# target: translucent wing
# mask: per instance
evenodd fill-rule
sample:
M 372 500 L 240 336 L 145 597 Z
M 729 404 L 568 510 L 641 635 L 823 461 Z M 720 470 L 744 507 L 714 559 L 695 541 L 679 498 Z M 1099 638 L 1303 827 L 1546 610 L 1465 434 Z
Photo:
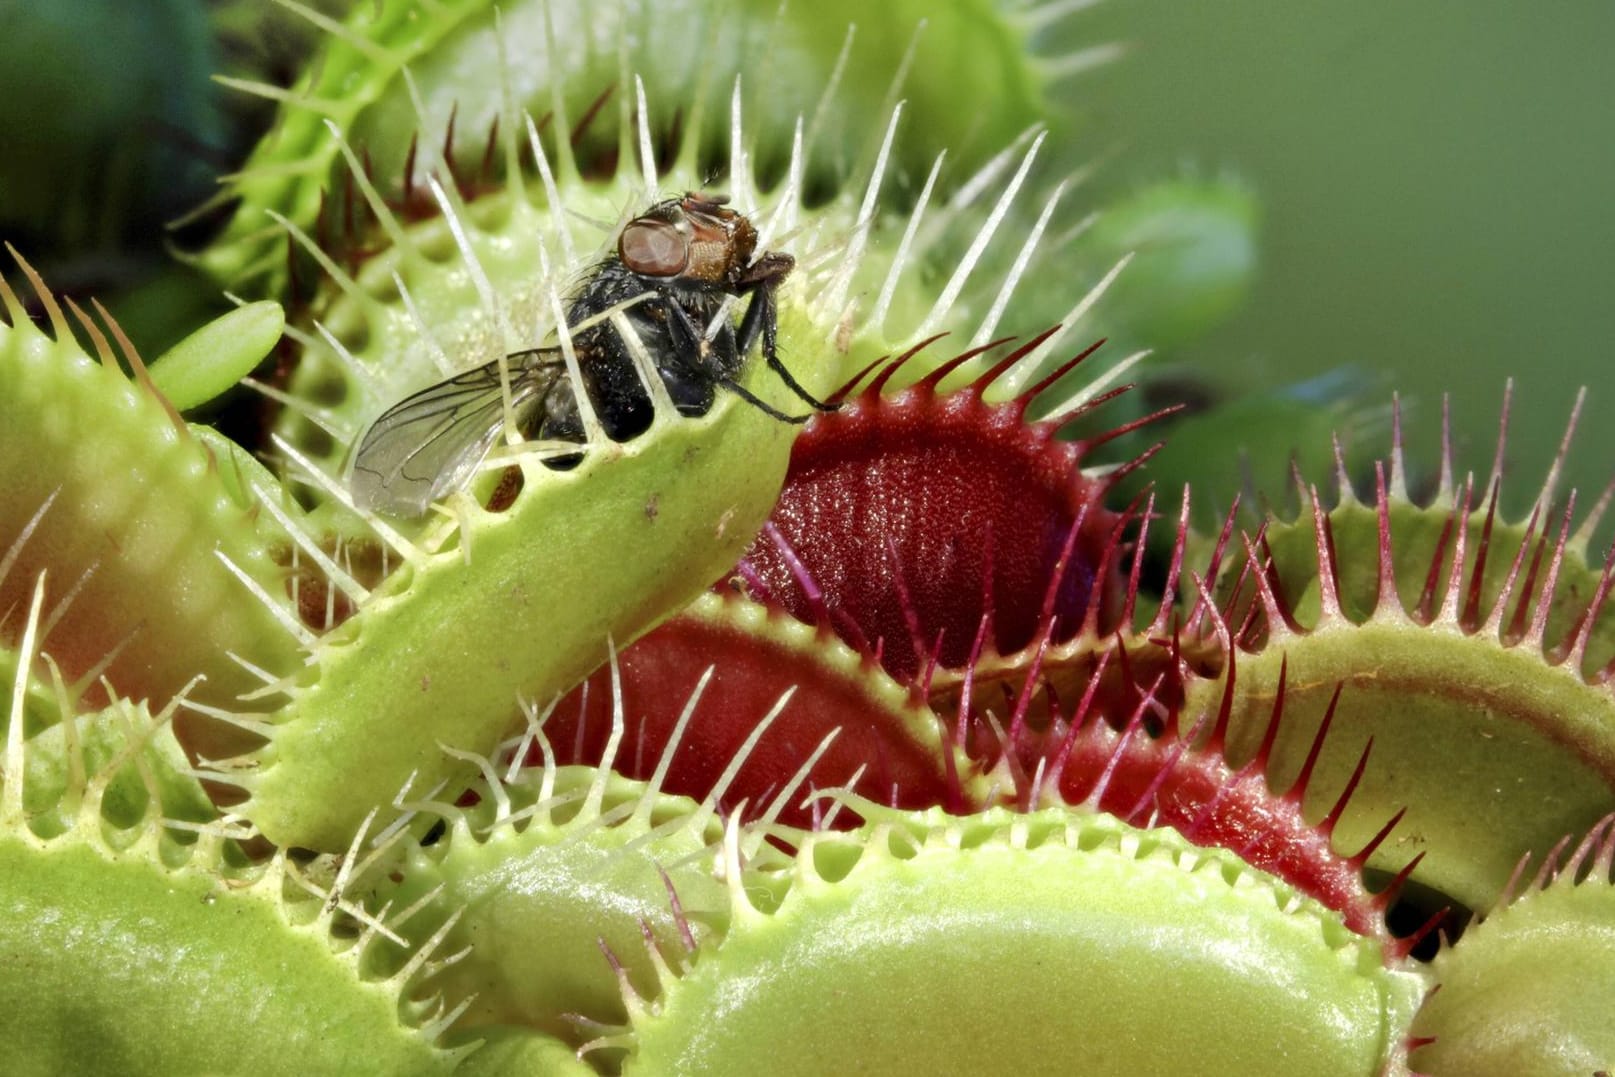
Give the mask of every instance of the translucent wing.
M 402 400 L 380 416 L 365 434 L 355 454 L 350 488 L 359 505 L 397 516 L 420 517 L 434 501 L 463 486 L 499 438 L 505 423 L 498 360 L 431 386 Z M 564 360 L 550 350 L 514 355 L 508 359 L 514 422 L 524 428 L 550 387 L 565 374 Z

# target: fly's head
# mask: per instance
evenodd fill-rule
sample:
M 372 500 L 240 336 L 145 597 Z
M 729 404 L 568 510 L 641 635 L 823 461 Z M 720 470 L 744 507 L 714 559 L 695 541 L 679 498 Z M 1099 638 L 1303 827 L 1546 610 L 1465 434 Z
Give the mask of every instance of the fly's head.
M 618 240 L 618 255 L 624 265 L 634 273 L 667 284 L 698 290 L 743 291 L 765 279 L 778 280 L 795 264 L 789 255 L 766 253 L 753 264 L 758 239 L 755 226 L 746 216 L 728 207 L 726 195 L 691 192 L 679 198 L 662 201 L 628 223 Z

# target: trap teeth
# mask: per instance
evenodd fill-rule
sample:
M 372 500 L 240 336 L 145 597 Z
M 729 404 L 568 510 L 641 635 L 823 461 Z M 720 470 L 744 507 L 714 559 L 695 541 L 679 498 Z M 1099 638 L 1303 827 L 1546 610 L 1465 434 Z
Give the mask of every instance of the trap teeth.
M 1193 850 L 1168 832 L 1137 832 L 1111 820 L 1059 813 L 993 813 L 941 822 L 894 813 L 851 835 L 817 835 L 803 845 L 784 893 L 754 906 L 745 895 L 773 893 L 760 871 L 732 890 L 737 903 L 728 931 L 706 943 L 657 1000 L 631 1022 L 626 1073 L 707 1072 L 824 1073 L 869 1067 L 886 1072 L 1040 1071 L 1074 1065 L 1100 1072 L 1269 1072 L 1296 1064 L 1309 1073 L 1375 1073 L 1386 1060 L 1386 1028 L 1403 1028 L 1423 989 L 1418 976 L 1385 966 L 1377 944 L 1358 939 L 1327 914 L 1218 851 Z M 1075 1020 L 1053 999 L 1107 999 Z

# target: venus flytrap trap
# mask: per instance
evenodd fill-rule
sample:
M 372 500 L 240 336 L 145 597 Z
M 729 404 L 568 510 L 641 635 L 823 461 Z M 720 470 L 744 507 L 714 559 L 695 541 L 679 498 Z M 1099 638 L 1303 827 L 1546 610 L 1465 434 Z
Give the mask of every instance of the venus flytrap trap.
M 732 826 L 726 852 L 730 926 L 720 937 L 659 959 L 659 998 L 629 994 L 627 1030 L 599 1042 L 629 1049 L 625 1073 L 847 1072 L 863 1067 L 889 1072 L 981 1071 L 1114 1073 L 1261 1072 L 1277 1057 L 1307 1073 L 1372 1074 L 1399 1051 L 1403 1030 L 1422 992 L 1422 981 L 1312 903 L 1222 851 L 1195 849 L 1166 831 L 1138 831 L 1105 816 L 1056 811 L 1025 814 L 997 811 L 962 819 L 873 809 L 867 826 L 853 833 L 811 835 L 784 872 L 745 864 Z M 1171 1035 L 1138 1036 L 1137 1023 L 1164 1008 L 1171 1013 Z M 1250 963 L 1227 961 L 1226 948 L 1238 948 Z
M 186 698 L 210 706 L 228 706 L 258 685 L 253 669 L 283 675 L 294 666 L 297 651 L 276 548 L 285 536 L 259 522 L 255 499 L 243 497 L 234 460 L 221 460 L 178 415 L 123 340 L 118 341 L 136 376 L 125 376 L 100 325 L 76 306 L 69 308 L 97 357 L 85 351 L 57 300 L 24 261 L 18 261 L 48 319 L 49 333 L 33 325 L 16 293 L 0 282 L 0 449 L 9 463 L 0 477 L 0 640 L 15 645 L 30 583 L 47 570 L 61 588 L 43 626 L 43 643 L 68 681 L 92 702 L 103 699 L 102 678 L 116 694 L 162 707 L 195 681 Z M 182 739 L 192 751 L 215 759 L 239 751 L 253 740 L 191 712 L 178 719 Z M 262 603 L 240 601 L 244 583 L 263 595 Z
M 1615 950 L 1608 927 L 1615 918 L 1615 881 L 1610 873 L 1615 854 L 1615 816 L 1607 816 L 1588 831 L 1567 855 L 1568 839 L 1550 849 L 1527 880 L 1530 857 L 1521 860 L 1496 906 L 1454 944 L 1444 947 L 1432 962 L 1431 973 L 1440 990 L 1430 993 L 1412 1028 L 1422 1047 L 1412 1056 L 1415 1064 L 1431 1073 L 1466 1073 L 1480 1077 L 1516 1073 L 1565 1075 L 1597 1071 L 1615 1054 L 1615 1036 L 1607 1019 L 1609 999 L 1615 991 Z
M 1437 491 L 1427 506 L 1411 499 L 1399 417 L 1388 461 L 1377 465 L 1373 500 L 1360 501 L 1342 463 L 1336 468 L 1337 505 L 1327 508 L 1316 487 L 1298 477 L 1301 512 L 1293 519 L 1268 517 L 1243 537 L 1243 550 L 1211 586 L 1241 653 L 1241 683 L 1229 737 L 1230 757 L 1242 764 L 1254 751 L 1281 667 L 1289 668 L 1288 721 L 1268 770 L 1279 782 L 1296 773 L 1327 704 L 1334 713 L 1334 730 L 1315 772 L 1309 811 L 1320 814 L 1350 781 L 1356 792 L 1340 827 L 1343 841 L 1366 842 L 1391 810 L 1408 809 L 1397 835 L 1369 863 L 1396 872 L 1414 853 L 1424 854 L 1413 881 L 1472 910 L 1492 907 L 1519 856 L 1587 827 L 1615 807 L 1615 706 L 1608 681 L 1615 640 L 1608 605 L 1612 568 L 1589 563 L 1589 546 L 1608 497 L 1578 518 L 1575 493 L 1561 497 L 1553 464 L 1523 522 L 1510 521 L 1500 509 L 1508 400 L 1505 395 L 1500 433 L 1488 477 L 1459 476 L 1451 448 L 1443 437 Z M 1192 681 L 1186 696 L 1197 707 L 1224 690 L 1213 678 Z M 1371 739 L 1375 756 L 1356 779 L 1358 757 Z M 1573 415 L 1559 451 L 1561 464 L 1576 423 Z M 1347 686 L 1338 708 L 1329 702 L 1337 683 Z
M 687 796 L 706 799 L 751 821 L 767 814 L 795 827 L 825 827 L 825 804 L 817 798 L 782 799 L 781 788 L 844 789 L 902 807 L 940 805 L 962 812 L 989 802 L 993 794 L 988 775 L 978 773 L 920 693 L 886 675 L 870 657 L 772 606 L 750 600 L 725 587 L 725 593 L 704 595 L 623 653 L 619 663 L 597 672 L 558 703 L 544 726 L 556 756 L 561 762 L 610 767 L 617 772 Z M 702 699 L 698 723 L 678 701 L 697 694 Z M 620 732 L 612 716 L 617 707 L 638 718 Z
M 462 1053 L 434 1046 L 453 1014 L 413 994 L 431 968 L 439 937 L 384 963 L 377 940 L 398 934 L 334 890 L 321 890 L 283 853 L 253 866 L 235 851 L 235 840 L 251 834 L 236 817 L 189 821 L 172 817 L 174 776 L 154 773 L 150 746 L 162 741 L 177 701 L 156 717 L 137 710 L 122 749 L 96 767 L 97 749 L 111 732 L 108 711 L 77 735 L 24 734 L 45 701 L 70 724 L 77 704 L 58 680 L 52 689 L 31 682 L 27 671 L 43 660 L 41 624 L 49 601 L 48 576 L 40 575 L 31 593 L 9 689 L 0 799 L 0 961 L 12 972 L 0 985 L 8 1072 L 30 1075 L 75 1072 L 451 1072 Z M 143 801 L 118 791 L 132 776 L 148 790 Z M 341 873 L 352 883 L 362 878 L 364 866 Z
M 473 503 L 462 505 L 453 545 L 432 551 L 409 544 L 399 551 L 403 564 L 374 592 L 362 598 L 353 617 L 314 643 L 312 675 L 307 684 L 286 685 L 290 701 L 274 718 L 275 737 L 259 756 L 261 769 L 243 776 L 254 820 L 273 840 L 335 850 L 374 804 L 385 803 L 411 773 L 427 785 L 465 769 L 440 749 L 489 751 L 509 729 L 518 693 L 547 697 L 585 677 L 604 657 L 608 638 L 631 639 L 671 612 L 732 563 L 774 496 L 790 436 L 788 428 L 736 398 L 727 398 L 700 420 L 664 417 L 643 438 L 589 456 L 571 472 L 550 472 L 537 462 L 522 462 L 528 485 L 509 509 L 495 514 Z M 733 480 L 717 486 L 702 478 L 710 471 Z
M 147 706 L 114 696 L 106 707 L 88 709 L 48 656 L 40 658 L 47 671 L 42 678 L 23 668 L 16 650 L 0 650 L 0 682 L 11 687 L 11 722 L 20 718 L 25 761 L 20 783 L 24 793 L 21 810 L 36 832 L 49 835 L 73 828 L 77 793 L 89 775 L 104 771 L 110 775 L 99 791 L 101 815 L 115 828 L 132 828 L 154 812 L 179 825 L 197 826 L 213 822 L 218 814 L 172 732 L 172 718 L 184 701 L 183 691 L 155 716 Z
M 649 992 L 655 980 L 642 946 L 647 938 L 669 946 L 725 930 L 728 904 L 718 870 L 723 821 L 718 808 L 753 744 L 739 751 L 727 777 L 698 801 L 663 790 L 678 741 L 665 748 L 646 782 L 614 774 L 618 749 L 626 748 L 625 698 L 619 686 L 611 686 L 612 750 L 601 767 L 557 766 L 548 717 L 529 712 L 529 733 L 502 747 L 503 773 L 490 759 L 479 760 L 482 778 L 471 786 L 476 802 L 467 808 L 400 797 L 401 806 L 442 822 L 442 833 L 427 845 L 406 844 L 368 900 L 370 907 L 416 908 L 403 933 L 417 943 L 444 929 L 450 944 L 469 946 L 469 955 L 433 980 L 450 1004 L 466 1002 L 457 1027 L 462 1040 L 501 1025 L 537 1028 L 579 1046 L 601 1026 L 623 1020 L 618 981 Z M 801 793 L 810 766 L 760 804 L 744 844 L 760 862 L 781 857 L 771 842 L 791 841 L 794 832 L 773 822 Z M 710 709 L 710 668 L 682 707 L 681 726 Z M 766 727 L 788 703 L 789 691 L 768 713 L 755 716 Z M 539 767 L 523 766 L 529 749 L 543 753 Z
M 546 697 L 578 681 L 602 661 L 607 638 L 630 639 L 682 604 L 732 564 L 774 500 L 792 433 L 790 427 L 730 392 L 701 418 L 677 417 L 653 376 L 646 379 L 658 411 L 649 431 L 618 444 L 595 432 L 578 467 L 556 472 L 531 455 L 508 457 L 524 470 L 523 490 L 510 505 L 493 512 L 464 499 L 456 520 L 426 533 L 424 549 L 372 515 L 371 525 L 404 563 L 374 594 L 357 594 L 357 614 L 317 643 L 318 667 L 310 684 L 296 687 L 275 741 L 260 758 L 265 769 L 245 778 L 260 826 L 281 841 L 334 848 L 368 807 L 381 802 L 412 772 L 430 784 L 452 766 L 438 745 L 486 752 L 511 723 L 511 702 L 520 691 Z M 817 355 L 833 354 L 835 327 L 787 299 L 780 312 L 782 338 L 802 345 L 818 340 Z M 779 408 L 793 407 L 770 371 L 758 364 L 742 378 L 745 389 Z M 471 246 L 460 251 L 497 321 L 503 308 Z M 807 391 L 822 393 L 832 363 L 800 367 Z M 286 452 L 340 499 L 340 486 L 288 443 Z M 424 632 L 455 640 L 453 648 L 419 646 Z M 360 790 L 351 785 L 355 765 L 374 777 Z M 560 300 L 550 280 L 549 307 L 559 314 Z M 328 817 L 317 821 L 293 816 L 310 811 Z M 494 354 L 515 349 L 511 337 Z M 395 746 L 378 752 L 377 737 Z
M 148 368 L 152 386 L 178 411 L 185 412 L 214 400 L 244 378 L 278 345 L 285 327 L 284 310 L 275 302 L 263 301 L 244 305 L 206 325 L 157 358 Z

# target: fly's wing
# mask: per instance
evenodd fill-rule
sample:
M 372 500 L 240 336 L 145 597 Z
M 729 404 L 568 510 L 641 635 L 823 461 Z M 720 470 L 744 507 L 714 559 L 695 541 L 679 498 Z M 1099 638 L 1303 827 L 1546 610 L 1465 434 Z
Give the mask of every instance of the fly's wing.
M 426 513 L 432 503 L 462 486 L 501 436 L 504 426 L 504 408 L 498 360 L 434 385 L 408 397 L 381 415 L 365 434 L 355 454 L 350 489 L 359 505 L 393 515 L 418 518 Z M 556 379 L 565 374 L 564 360 L 546 350 L 512 356 L 508 360 L 514 421 L 521 429 Z

